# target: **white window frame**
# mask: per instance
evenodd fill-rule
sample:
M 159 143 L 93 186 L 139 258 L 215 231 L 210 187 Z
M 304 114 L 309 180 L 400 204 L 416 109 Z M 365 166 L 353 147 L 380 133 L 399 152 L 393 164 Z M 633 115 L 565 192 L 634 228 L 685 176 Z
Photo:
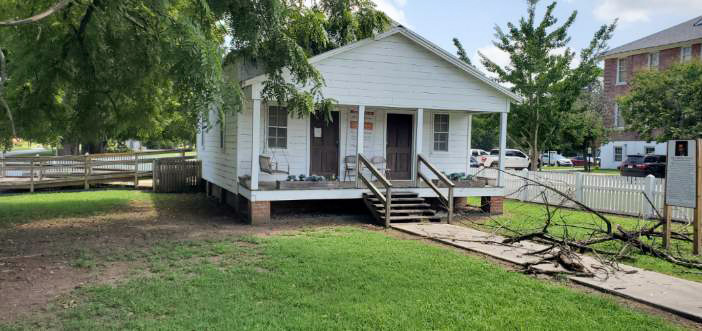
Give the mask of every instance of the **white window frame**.
M 644 155 L 653 154 L 655 154 L 655 146 L 644 146 Z M 646 151 L 649 149 L 653 150 L 650 153 Z
M 622 146 L 614 146 L 613 153 L 613 158 L 615 162 L 622 162 L 623 160 L 624 151 L 624 147 Z M 619 156 L 619 160 L 617 157 L 617 149 L 621 150 L 620 151 Z
M 220 149 L 224 149 L 225 148 L 226 130 L 226 114 L 224 114 L 220 124 L 219 132 L 220 136 Z
M 627 70 L 628 64 L 628 59 L 626 58 L 619 58 L 618 60 L 617 58 L 616 75 L 616 85 L 623 85 L 627 84 L 627 81 L 622 78 L 620 74 L 624 73 L 628 76 Z M 622 69 L 622 62 L 624 62 L 624 66 Z M 628 79 L 628 77 L 625 78 Z
M 202 149 L 205 150 L 206 144 L 206 134 L 207 124 L 209 121 L 209 110 L 206 114 L 207 118 L 206 120 L 204 116 L 201 119 L 201 124 L 200 128 L 201 132 L 201 141 Z
M 623 118 L 620 113 L 619 106 L 615 101 L 613 112 L 613 127 L 616 128 L 622 128 L 625 126 L 623 122 Z
M 660 51 L 655 51 L 657 52 L 652 52 L 648 54 L 648 63 L 649 69 L 658 69 L 660 65 Z M 653 59 L 655 56 L 656 62 L 654 66 Z
M 693 57 L 692 50 L 692 45 L 688 46 L 681 47 L 680 56 L 681 62 L 687 62 L 691 61 Z M 687 59 L 685 56 L 686 50 L 689 50 L 689 56 Z
M 289 134 L 289 128 L 288 113 L 287 108 L 283 107 L 273 106 L 269 106 L 266 113 L 266 137 L 265 135 L 266 142 L 266 146 L 271 149 L 285 150 L 288 148 Z M 285 129 L 285 145 L 281 147 L 281 146 L 277 145 L 275 146 L 271 145 L 270 140 L 271 136 L 270 135 L 270 129 L 272 128 L 278 129 L 283 128 Z M 285 125 L 283 126 L 276 125 L 276 126 L 271 125 L 270 120 L 271 113 L 271 109 L 277 109 L 285 111 Z
M 450 138 L 450 113 L 433 113 L 432 116 L 432 151 L 437 152 L 449 152 L 450 148 L 449 138 Z M 447 120 L 447 126 L 446 131 L 436 131 L 436 122 L 437 116 L 446 116 Z M 439 134 L 446 134 L 446 149 L 437 149 L 436 142 L 437 144 L 436 137 L 437 132 Z

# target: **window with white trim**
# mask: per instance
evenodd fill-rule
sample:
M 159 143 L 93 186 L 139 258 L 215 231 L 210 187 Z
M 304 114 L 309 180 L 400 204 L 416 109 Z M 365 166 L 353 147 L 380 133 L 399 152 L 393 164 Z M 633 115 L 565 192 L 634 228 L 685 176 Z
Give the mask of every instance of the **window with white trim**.
M 434 151 L 448 151 L 449 139 L 449 114 L 434 114 L 433 129 L 433 135 Z
M 220 148 L 223 149 L 224 149 L 225 144 L 226 124 L 226 114 L 224 114 L 220 124 L 219 126 L 220 142 Z
M 276 148 L 287 149 L 287 127 L 288 113 L 286 108 L 270 106 L 268 109 L 267 142 L 269 148 Z
M 205 140 L 206 142 L 206 134 L 207 124 L 208 120 L 206 120 L 204 116 L 201 119 L 201 124 L 200 128 L 201 136 L 201 141 L 202 149 L 204 150 L 206 145 Z M 207 119 L 209 119 L 209 110 L 206 115 L 207 117 Z
M 624 119 L 617 103 L 614 104 L 613 117 L 613 127 L 616 128 L 621 128 L 625 126 L 625 124 Z
M 692 58 L 692 47 L 690 46 L 686 47 L 682 47 L 681 50 L 681 61 L 683 62 L 687 62 L 691 60 Z
M 614 161 L 615 161 L 619 162 L 623 160 L 623 147 L 621 146 L 615 146 L 614 149 Z
M 645 149 L 645 154 L 654 154 L 655 152 L 655 147 L 653 146 L 646 146 Z
M 628 67 L 628 62 L 626 58 L 621 58 L 617 60 L 617 68 L 616 83 L 619 84 L 626 84 L 628 76 L 627 65 Z
M 660 56 L 660 52 L 651 52 L 653 53 L 649 53 L 649 69 L 653 70 L 657 70 L 659 68 Z

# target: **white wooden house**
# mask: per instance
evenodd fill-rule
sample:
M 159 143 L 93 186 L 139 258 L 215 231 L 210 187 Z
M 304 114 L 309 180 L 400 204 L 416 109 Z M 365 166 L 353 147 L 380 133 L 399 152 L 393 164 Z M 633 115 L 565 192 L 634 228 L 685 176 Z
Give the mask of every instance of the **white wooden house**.
M 222 123 L 202 132 L 197 137 L 198 156 L 203 162 L 202 177 L 207 182 L 208 192 L 233 205 L 240 207 L 253 223 L 264 222 L 270 217 L 270 203 L 277 201 L 345 199 L 360 199 L 371 188 L 356 176 L 356 162 L 350 160 L 357 155 L 386 162 L 377 164 L 401 194 L 413 193 L 417 197 L 437 197 L 437 192 L 426 184 L 418 184 L 418 158 L 421 154 L 426 162 L 446 174 L 469 171 L 472 116 L 488 113 L 500 113 L 500 148 L 505 150 L 507 116 L 512 102 L 520 102 L 519 97 L 416 33 L 398 25 L 382 34 L 315 56 L 309 60 L 325 78 L 324 96 L 338 101 L 331 123 L 307 117 L 288 116 L 284 107 L 268 105 L 260 98 L 265 76 L 252 74 L 241 78 L 246 100 L 243 112 L 227 116 Z M 499 179 L 497 185 L 482 187 L 454 187 L 453 198 L 472 196 L 497 197 L 505 195 Z M 306 187 L 293 185 L 286 181 L 289 175 L 324 175 L 328 181 Z M 435 174 L 425 170 L 425 177 L 438 178 Z M 269 160 L 276 165 L 268 165 Z

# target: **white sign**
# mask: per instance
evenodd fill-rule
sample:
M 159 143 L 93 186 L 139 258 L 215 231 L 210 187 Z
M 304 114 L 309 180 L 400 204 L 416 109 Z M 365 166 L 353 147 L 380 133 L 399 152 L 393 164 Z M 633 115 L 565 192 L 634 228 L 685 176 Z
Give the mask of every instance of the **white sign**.
M 666 183 L 666 194 L 665 201 L 667 205 L 689 208 L 696 208 L 696 163 L 697 157 L 696 153 L 697 149 L 695 140 L 673 140 L 668 142 L 667 150 Z
M 315 127 L 314 130 L 314 138 L 321 138 L 322 136 L 322 128 L 319 128 Z

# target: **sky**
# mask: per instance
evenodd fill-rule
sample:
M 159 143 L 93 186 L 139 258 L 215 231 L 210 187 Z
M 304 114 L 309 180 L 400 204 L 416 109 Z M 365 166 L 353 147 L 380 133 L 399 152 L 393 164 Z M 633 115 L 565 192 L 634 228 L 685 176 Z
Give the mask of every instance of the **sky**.
M 375 0 L 377 6 L 392 18 L 452 53 L 456 53 L 451 38 L 459 38 L 474 64 L 479 65 L 478 51 L 487 56 L 497 63 L 504 65 L 508 63 L 508 57 L 492 45 L 495 24 L 505 28 L 507 22 L 516 22 L 526 14 L 526 0 Z M 576 51 L 586 47 L 595 32 L 601 25 L 611 23 L 614 19 L 619 18 L 619 22 L 609 46 L 613 48 L 702 15 L 702 0 L 559 0 L 554 14 L 562 23 L 575 9 L 579 14 L 569 32 L 572 39 L 569 46 Z M 542 17 L 546 7 L 553 0 L 543 0 L 538 4 L 537 17 Z

